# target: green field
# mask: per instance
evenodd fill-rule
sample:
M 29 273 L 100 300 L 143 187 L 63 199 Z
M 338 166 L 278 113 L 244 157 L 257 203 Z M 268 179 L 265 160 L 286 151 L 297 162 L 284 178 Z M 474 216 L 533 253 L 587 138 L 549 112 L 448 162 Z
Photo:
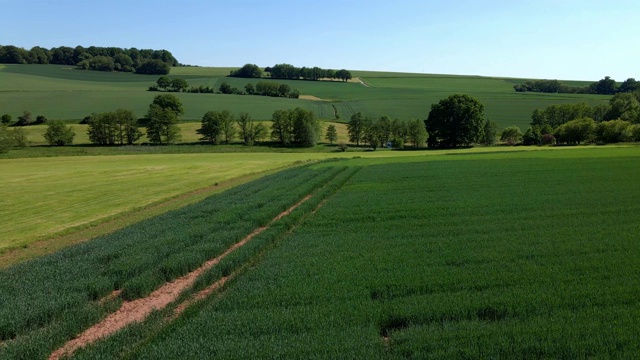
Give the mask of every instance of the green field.
M 309 193 L 311 199 L 202 276 L 198 283 L 177 302 L 146 320 L 76 353 L 75 358 L 277 358 L 633 358 L 640 350 L 639 273 L 640 195 L 635 181 L 640 175 L 640 149 L 636 147 L 569 147 L 529 151 L 492 151 L 406 152 L 415 156 L 394 157 L 398 152 L 365 153 L 376 157 L 326 161 L 286 170 L 102 237 L 0 271 L 0 356 L 5 358 L 42 358 L 119 306 L 120 301 L 143 297 L 160 284 L 192 270 Z M 220 291 L 188 309 L 179 319 L 171 320 L 174 308 L 186 297 L 228 275 L 233 277 Z M 123 291 L 116 300 L 96 302 L 117 288 Z
M 300 107 L 311 110 L 321 119 L 334 120 L 334 105 L 342 121 L 347 121 L 352 114 L 358 111 L 375 118 L 385 115 L 406 120 L 426 117 L 432 104 L 453 93 L 467 93 L 476 97 L 485 104 L 487 117 L 497 122 L 500 127 L 515 125 L 525 129 L 530 121 L 531 112 L 535 109 L 561 103 L 584 102 L 597 105 L 608 100 L 608 96 L 561 94 L 517 93 L 513 90 L 513 85 L 525 80 L 470 76 L 432 75 L 354 71 L 354 76 L 360 77 L 369 87 L 356 82 L 277 81 L 288 85 L 306 95 L 316 97 L 327 101 L 212 94 L 178 94 L 184 105 L 185 110 L 184 121 L 199 120 L 205 112 L 212 110 L 229 110 L 234 113 L 247 112 L 257 119 L 269 120 L 274 110 Z M 138 116 L 143 116 L 156 93 L 146 91 L 149 86 L 155 84 L 157 76 L 140 75 L 125 73 L 107 73 L 77 70 L 69 67 L 53 65 L 0 65 L 0 113 L 9 113 L 15 118 L 27 110 L 36 115 L 44 115 L 51 119 L 79 120 L 94 112 L 105 112 L 121 108 L 133 110 Z M 225 78 L 231 68 L 173 67 L 170 76 L 186 78 L 191 86 L 206 85 L 217 89 L 224 81 L 241 89 L 249 82 L 256 84 L 257 79 Z

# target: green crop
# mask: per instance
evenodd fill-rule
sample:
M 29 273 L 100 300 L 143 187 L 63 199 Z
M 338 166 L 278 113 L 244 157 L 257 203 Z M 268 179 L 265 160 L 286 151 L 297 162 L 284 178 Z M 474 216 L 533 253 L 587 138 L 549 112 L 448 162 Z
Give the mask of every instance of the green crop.
M 313 214 L 307 214 L 289 236 L 282 238 L 221 292 L 193 308 L 168 326 L 152 322 L 128 329 L 131 340 L 120 334 L 77 355 L 87 359 L 103 351 L 140 359 L 164 357 L 215 358 L 580 358 L 634 357 L 640 350 L 638 299 L 640 295 L 638 236 L 640 232 L 640 194 L 635 183 L 640 173 L 640 155 L 636 148 L 534 153 L 488 154 L 395 159 L 360 159 L 316 165 L 317 170 L 345 164 L 358 171 Z

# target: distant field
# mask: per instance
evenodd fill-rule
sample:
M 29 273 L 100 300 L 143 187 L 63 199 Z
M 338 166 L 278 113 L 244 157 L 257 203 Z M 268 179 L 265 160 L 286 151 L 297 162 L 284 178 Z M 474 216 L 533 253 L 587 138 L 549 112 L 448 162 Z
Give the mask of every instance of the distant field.
M 502 127 L 517 125 L 524 129 L 528 126 L 532 110 L 553 104 L 573 102 L 602 103 L 609 97 L 593 95 L 515 93 L 513 85 L 525 79 L 491 78 L 487 77 L 354 71 L 352 75 L 360 77 L 370 86 L 366 87 L 356 82 L 324 81 L 320 82 L 275 80 L 280 83 L 285 83 L 304 94 L 328 101 L 300 100 L 252 96 L 197 94 L 176 94 L 184 103 L 185 111 L 184 120 L 193 121 L 200 119 L 204 113 L 210 110 L 229 110 L 235 114 L 245 110 L 258 120 L 269 120 L 274 110 L 299 107 L 311 110 L 320 118 L 334 121 L 334 104 L 343 123 L 353 114 L 358 111 L 375 118 L 385 115 L 405 120 L 427 117 L 431 104 L 453 93 L 467 93 L 477 97 L 485 104 L 487 117 L 495 121 Z M 0 69 L 0 113 L 11 113 L 14 119 L 26 110 L 55 119 L 80 119 L 93 112 L 103 112 L 121 108 L 130 109 L 139 116 L 143 116 L 156 93 L 146 91 L 149 86 L 154 84 L 159 76 L 153 76 L 119 73 L 107 73 L 77 70 L 67 66 L 49 65 L 3 65 Z M 179 67 L 172 69 L 170 77 L 183 77 L 193 86 L 206 85 L 217 89 L 223 81 L 241 89 L 248 83 L 254 84 L 265 79 L 226 78 L 231 68 Z

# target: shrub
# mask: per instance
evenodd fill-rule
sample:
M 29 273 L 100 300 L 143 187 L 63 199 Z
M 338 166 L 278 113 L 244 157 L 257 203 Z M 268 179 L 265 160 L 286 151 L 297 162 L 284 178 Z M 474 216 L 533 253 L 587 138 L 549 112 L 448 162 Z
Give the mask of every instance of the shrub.
M 47 141 L 50 145 L 63 146 L 72 144 L 75 133 L 71 127 L 65 125 L 61 120 L 55 120 L 50 122 L 44 136 Z
M 501 134 L 501 141 L 505 142 L 509 145 L 514 145 L 522 141 L 523 135 L 520 129 L 516 126 L 511 126 L 504 129 Z
M 543 134 L 541 138 L 541 144 L 544 145 L 551 145 L 556 143 L 556 139 L 552 134 L 546 133 L 548 134 Z
M 3 124 L 7 124 L 11 123 L 12 119 L 12 116 L 9 114 L 3 114 L 1 118 L 1 123 Z

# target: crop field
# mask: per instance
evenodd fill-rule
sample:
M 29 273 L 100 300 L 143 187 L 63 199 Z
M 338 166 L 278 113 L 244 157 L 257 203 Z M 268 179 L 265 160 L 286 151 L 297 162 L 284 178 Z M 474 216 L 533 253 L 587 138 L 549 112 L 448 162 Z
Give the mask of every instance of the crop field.
M 467 93 L 476 97 L 485 104 L 487 117 L 497 122 L 500 127 L 515 125 L 527 128 L 532 110 L 560 103 L 585 102 L 593 105 L 608 101 L 608 96 L 561 94 L 515 93 L 512 86 L 525 80 L 471 76 L 433 75 L 354 71 L 354 76 L 360 77 L 369 87 L 356 82 L 323 81 L 319 82 L 274 80 L 299 90 L 303 95 L 316 97 L 325 101 L 232 95 L 177 93 L 185 108 L 184 121 L 197 121 L 206 112 L 212 110 L 229 110 L 233 113 L 248 112 L 256 119 L 268 121 L 275 110 L 300 107 L 313 111 L 320 119 L 335 120 L 334 105 L 342 122 L 346 122 L 357 111 L 376 118 L 384 115 L 405 120 L 426 118 L 432 104 L 453 93 Z M 104 112 L 122 108 L 132 110 L 138 116 L 143 116 L 156 93 L 145 91 L 157 81 L 157 76 L 75 70 L 68 67 L 52 65 L 0 65 L 0 113 L 10 113 L 14 119 L 27 109 L 35 115 L 44 115 L 51 119 L 78 120 L 94 112 Z M 241 89 L 248 83 L 271 80 L 259 79 L 226 78 L 231 68 L 178 67 L 172 69 L 170 76 L 185 78 L 191 86 L 207 85 L 217 89 L 223 81 Z
M 0 358 L 44 358 L 125 302 L 147 296 L 159 285 L 192 271 L 302 199 L 310 199 L 202 275 L 192 289 L 142 323 L 133 324 L 107 338 L 74 353 L 73 359 L 120 358 L 367 358 L 632 358 L 640 352 L 640 259 L 637 238 L 640 233 L 640 192 L 635 181 L 640 175 L 640 148 L 636 147 L 585 147 L 535 151 L 431 153 L 427 156 L 389 157 L 390 151 L 374 157 L 326 161 L 285 170 L 102 237 L 0 271 Z M 214 293 L 178 313 L 182 301 L 221 280 L 227 280 Z

